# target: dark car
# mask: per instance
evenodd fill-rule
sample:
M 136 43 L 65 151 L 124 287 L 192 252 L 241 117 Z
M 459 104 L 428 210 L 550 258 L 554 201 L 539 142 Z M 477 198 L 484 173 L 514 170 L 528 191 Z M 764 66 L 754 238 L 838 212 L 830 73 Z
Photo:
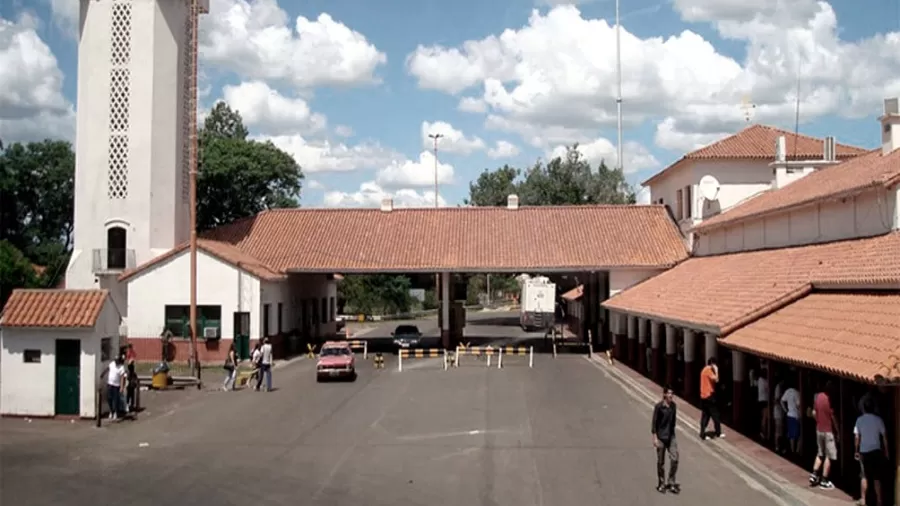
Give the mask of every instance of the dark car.
M 416 325 L 398 325 L 392 335 L 394 343 L 398 348 L 411 348 L 417 346 L 422 338 L 422 334 Z

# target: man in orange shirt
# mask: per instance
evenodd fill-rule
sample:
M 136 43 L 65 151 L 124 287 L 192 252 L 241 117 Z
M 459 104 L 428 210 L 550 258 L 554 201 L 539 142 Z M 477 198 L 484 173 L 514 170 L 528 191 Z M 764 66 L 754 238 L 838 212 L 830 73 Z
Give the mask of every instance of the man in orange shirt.
M 701 408 L 702 414 L 700 424 L 700 438 L 703 440 L 707 439 L 707 427 L 711 418 L 714 424 L 714 437 L 725 437 L 721 430 L 720 417 L 717 404 L 716 389 L 719 379 L 716 357 L 713 357 L 708 360 L 707 365 L 701 372 L 700 379 L 700 386 Z

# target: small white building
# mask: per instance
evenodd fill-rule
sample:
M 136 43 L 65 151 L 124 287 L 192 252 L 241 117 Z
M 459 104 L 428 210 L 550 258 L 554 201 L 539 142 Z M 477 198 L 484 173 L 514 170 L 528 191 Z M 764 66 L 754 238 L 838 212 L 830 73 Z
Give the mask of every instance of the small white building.
M 199 239 L 197 259 L 198 352 L 200 363 L 223 361 L 233 341 L 240 357 L 248 359 L 252 343 L 263 337 L 270 337 L 277 355 L 284 355 L 287 345 L 286 333 L 315 339 L 333 336 L 336 332 L 337 288 L 333 274 L 288 274 L 278 271 L 235 247 L 221 242 Z M 183 245 L 121 276 L 118 281 L 126 283 L 128 310 L 127 335 L 140 360 L 159 360 L 161 356 L 160 336 L 168 329 L 171 337 L 167 360 L 184 361 L 190 357 L 189 307 L 190 301 L 190 255 L 187 245 Z
M 100 376 L 119 348 L 120 313 L 106 290 L 19 290 L 13 291 L 0 317 L 0 360 L 3 364 L 0 374 L 0 414 L 10 416 L 48 417 L 62 416 L 95 417 L 98 400 L 98 388 L 102 385 Z

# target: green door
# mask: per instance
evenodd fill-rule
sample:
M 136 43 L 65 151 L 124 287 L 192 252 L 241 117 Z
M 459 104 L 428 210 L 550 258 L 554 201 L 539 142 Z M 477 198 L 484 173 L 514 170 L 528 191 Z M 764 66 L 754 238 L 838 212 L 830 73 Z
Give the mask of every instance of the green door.
M 233 316 L 233 336 L 236 353 L 240 361 L 250 359 L 250 339 L 249 335 L 250 327 L 250 316 L 249 312 L 235 312 Z
M 57 339 L 55 358 L 56 362 L 55 383 L 55 415 L 78 415 L 80 411 L 80 370 L 81 344 L 80 340 Z

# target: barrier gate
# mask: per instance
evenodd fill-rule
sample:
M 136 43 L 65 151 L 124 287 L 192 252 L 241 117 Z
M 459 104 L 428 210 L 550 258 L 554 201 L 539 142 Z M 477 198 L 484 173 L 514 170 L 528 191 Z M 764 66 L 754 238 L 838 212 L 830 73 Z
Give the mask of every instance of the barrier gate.
M 398 371 L 403 371 L 403 359 L 442 358 L 443 360 L 443 369 L 447 371 L 449 360 L 446 350 L 434 348 L 428 349 L 402 349 L 398 351 Z
M 456 348 L 453 360 L 453 366 L 459 368 L 460 356 L 467 356 L 486 357 L 486 367 L 492 367 L 492 357 L 497 354 L 497 368 L 503 368 L 503 354 L 517 356 L 528 356 L 528 364 L 529 368 L 533 368 L 533 346 L 500 346 L 496 347 L 490 346 L 482 346 L 460 345 Z

